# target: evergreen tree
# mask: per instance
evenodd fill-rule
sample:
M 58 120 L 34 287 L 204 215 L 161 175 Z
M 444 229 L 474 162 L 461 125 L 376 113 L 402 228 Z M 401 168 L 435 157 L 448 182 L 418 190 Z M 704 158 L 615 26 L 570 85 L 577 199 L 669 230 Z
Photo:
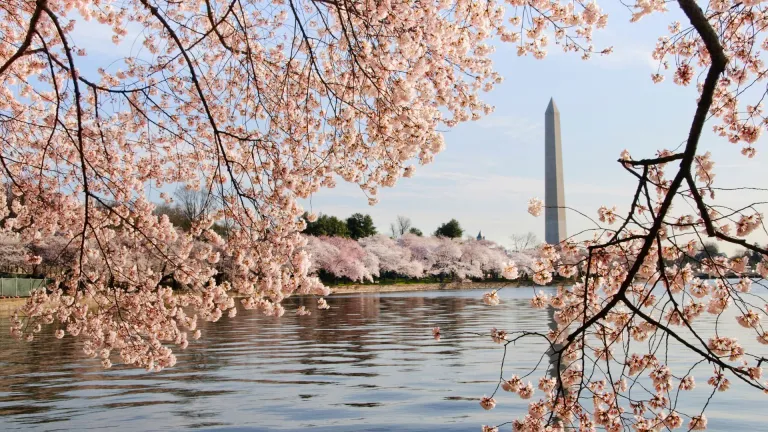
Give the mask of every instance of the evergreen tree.
M 459 223 L 456 219 L 452 219 L 448 222 L 443 224 L 435 231 L 434 235 L 439 237 L 456 238 L 460 238 L 464 232 Z
M 346 223 L 349 235 L 352 239 L 358 239 L 375 235 L 377 232 L 376 228 L 370 215 L 364 215 L 360 213 L 356 213 L 346 219 Z
M 307 221 L 307 226 L 302 233 L 313 236 L 321 236 L 350 237 L 350 233 L 348 228 L 346 222 L 334 216 L 322 215 L 322 214 L 313 222 Z

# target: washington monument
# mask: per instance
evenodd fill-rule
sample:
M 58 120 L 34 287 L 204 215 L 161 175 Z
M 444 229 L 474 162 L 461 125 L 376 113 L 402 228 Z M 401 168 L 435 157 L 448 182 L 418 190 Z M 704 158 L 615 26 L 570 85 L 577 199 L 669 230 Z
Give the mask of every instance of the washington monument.
M 567 238 L 564 191 L 562 155 L 561 146 L 560 116 L 559 111 L 553 99 L 551 99 L 545 113 L 545 241 L 549 244 L 555 244 L 559 243 Z

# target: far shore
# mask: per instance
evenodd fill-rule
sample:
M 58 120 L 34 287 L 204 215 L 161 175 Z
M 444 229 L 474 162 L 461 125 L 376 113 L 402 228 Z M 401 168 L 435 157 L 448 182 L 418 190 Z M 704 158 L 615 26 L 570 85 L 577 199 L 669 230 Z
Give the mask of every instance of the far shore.
M 510 288 L 516 288 L 522 285 L 516 282 L 499 281 L 477 282 L 467 281 L 463 282 L 427 283 L 391 284 L 369 284 L 351 285 L 331 286 L 331 296 L 338 294 L 374 293 L 412 292 L 427 291 L 472 290 Z M 8 316 L 15 310 L 21 306 L 26 302 L 26 297 L 20 298 L 8 298 L 0 299 L 0 316 Z
M 333 295 L 338 294 L 369 293 L 396 292 L 431 291 L 446 290 L 469 290 L 511 288 L 515 288 L 521 285 L 515 282 L 501 281 L 476 282 L 466 281 L 464 282 L 428 283 L 398 284 L 375 284 L 353 285 L 329 286 Z

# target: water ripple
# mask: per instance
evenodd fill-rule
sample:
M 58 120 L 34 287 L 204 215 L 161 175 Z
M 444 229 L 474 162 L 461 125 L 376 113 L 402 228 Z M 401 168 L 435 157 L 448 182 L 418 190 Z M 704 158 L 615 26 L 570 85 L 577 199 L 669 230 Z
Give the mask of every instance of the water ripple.
M 201 325 L 204 337 L 179 354 L 177 367 L 155 374 L 118 366 L 105 372 L 97 360 L 83 358 L 80 345 L 69 337 L 57 341 L 48 331 L 30 344 L 13 341 L 3 331 L 0 342 L 0 430 L 82 430 L 112 428 L 140 430 L 176 430 L 181 429 L 247 431 L 290 430 L 307 427 L 317 431 L 450 431 L 477 430 L 480 424 L 501 423 L 526 410 L 526 403 L 515 397 L 500 396 L 500 409 L 485 413 L 479 406 L 477 398 L 494 390 L 503 351 L 488 338 L 475 338 L 464 332 L 487 332 L 491 326 L 512 330 L 546 330 L 549 316 L 527 306 L 530 290 L 504 290 L 502 305 L 488 308 L 479 301 L 480 292 L 430 292 L 347 295 L 328 298 L 332 310 L 301 317 L 287 315 L 279 320 L 240 310 L 236 319 Z M 714 430 L 760 430 L 764 425 L 759 416 L 749 416 L 762 406 L 761 396 L 747 391 L 736 400 L 725 399 L 707 414 Z M 507 370 L 514 372 L 537 362 L 545 342 L 531 341 L 508 352 Z M 446 336 L 439 342 L 432 340 L 431 327 L 440 326 Z M 290 299 L 290 307 L 302 304 L 312 309 L 312 299 Z M 678 353 L 670 361 L 687 362 L 686 354 Z M 7 328 L 8 318 L 0 318 L 0 326 Z

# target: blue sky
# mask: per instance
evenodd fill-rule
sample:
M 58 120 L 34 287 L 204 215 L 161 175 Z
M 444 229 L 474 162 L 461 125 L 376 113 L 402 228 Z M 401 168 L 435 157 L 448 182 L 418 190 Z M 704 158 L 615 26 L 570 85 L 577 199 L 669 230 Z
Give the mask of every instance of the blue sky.
M 516 56 L 514 45 L 499 45 L 494 57 L 497 69 L 506 80 L 484 98 L 497 108 L 493 114 L 479 121 L 463 124 L 446 133 L 447 148 L 429 165 L 418 168 L 413 178 L 400 180 L 394 188 L 380 190 L 378 205 L 369 207 L 365 197 L 355 186 L 340 183 L 334 190 L 323 190 L 305 204 L 315 211 L 344 217 L 355 212 L 370 213 L 380 231 L 385 231 L 398 214 L 410 217 L 416 227 L 430 233 L 441 223 L 453 218 L 458 219 L 467 232 L 474 235 L 481 229 L 488 239 L 508 245 L 510 235 L 532 231 L 542 240 L 544 232 L 544 218 L 534 218 L 527 213 L 527 200 L 544 195 L 544 113 L 550 98 L 554 98 L 560 110 L 566 203 L 592 216 L 601 204 L 627 209 L 636 183 L 615 161 L 625 147 L 635 157 L 651 157 L 657 149 L 677 147 L 685 138 L 696 106 L 696 87 L 682 88 L 672 82 L 671 75 L 662 84 L 653 84 L 649 76 L 657 69 L 651 53 L 658 37 L 665 34 L 667 25 L 676 19 L 683 21 L 678 12 L 656 15 L 630 25 L 626 9 L 605 7 L 610 14 L 608 27 L 596 35 L 596 47 L 614 46 L 614 54 L 585 61 L 575 54 L 565 54 L 554 46 L 545 60 Z M 758 155 L 750 161 L 739 154 L 740 148 L 714 135 L 708 126 L 701 147 L 712 150 L 719 186 L 744 186 L 764 183 L 765 156 L 758 144 Z M 569 234 L 588 227 L 592 223 L 574 213 L 567 212 Z M 718 198 L 718 203 L 743 202 L 746 192 Z
M 545 60 L 517 56 L 515 45 L 499 44 L 493 57 L 498 70 L 506 80 L 483 98 L 497 108 L 493 114 L 478 121 L 463 124 L 445 133 L 447 148 L 429 165 L 418 168 L 413 178 L 400 180 L 395 187 L 379 191 L 379 204 L 371 208 L 361 190 L 340 180 L 336 188 L 322 191 L 302 203 L 309 210 L 342 217 L 358 212 L 370 214 L 381 232 L 387 232 L 390 223 L 399 215 L 407 216 L 425 233 L 432 233 L 438 225 L 452 218 L 458 219 L 468 234 L 476 235 L 481 229 L 488 239 L 508 245 L 510 236 L 531 231 L 543 239 L 543 218 L 534 218 L 527 213 L 527 200 L 544 195 L 544 113 L 550 98 L 554 98 L 560 110 L 566 199 L 566 204 L 592 216 L 601 204 L 627 209 L 635 186 L 632 179 L 615 161 L 625 147 L 635 157 L 651 157 L 657 149 L 677 147 L 685 138 L 695 107 L 697 94 L 694 87 L 682 88 L 672 83 L 671 74 L 663 84 L 653 84 L 649 78 L 657 66 L 651 58 L 651 52 L 659 36 L 666 34 L 668 25 L 675 19 L 685 23 L 684 17 L 670 3 L 671 13 L 653 15 L 633 24 L 629 23 L 630 13 L 617 2 L 603 2 L 602 7 L 610 14 L 608 27 L 595 33 L 596 48 L 614 46 L 614 54 L 583 61 L 578 54 L 565 54 L 556 46 L 551 46 Z M 758 143 L 758 155 L 751 161 L 740 155 L 739 148 L 714 135 L 708 125 L 702 140 L 702 148 L 713 152 L 718 187 L 763 185 L 766 157 Z M 74 36 L 100 62 L 134 51 L 139 47 L 131 45 L 137 34 L 130 34 L 118 48 L 108 38 L 93 35 L 107 34 L 93 22 L 79 21 Z M 744 191 L 720 196 L 717 202 L 726 205 L 760 200 Z M 587 228 L 592 223 L 570 211 L 567 215 L 569 234 Z M 756 239 L 762 242 L 768 239 L 763 236 Z

